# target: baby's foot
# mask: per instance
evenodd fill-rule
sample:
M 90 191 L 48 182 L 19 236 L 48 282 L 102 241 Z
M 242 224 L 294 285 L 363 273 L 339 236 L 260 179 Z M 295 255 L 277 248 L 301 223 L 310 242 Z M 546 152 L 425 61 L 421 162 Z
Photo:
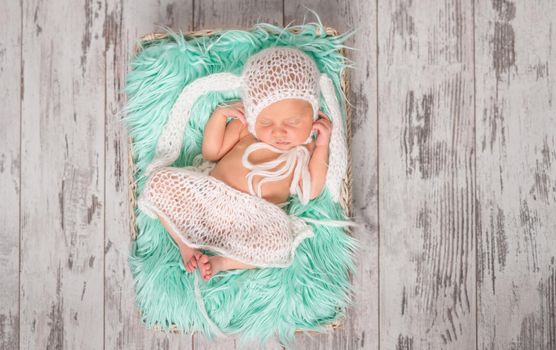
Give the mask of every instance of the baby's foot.
M 184 244 L 183 246 L 180 246 L 180 252 L 182 257 L 183 263 L 185 267 L 187 272 L 191 272 L 195 270 L 197 267 L 197 260 L 202 254 L 199 250 L 188 247 Z
M 200 269 L 201 275 L 206 282 L 213 276 L 224 269 L 223 262 L 223 256 L 208 256 L 203 254 L 198 260 L 198 265 Z
M 199 251 L 196 250 L 192 257 L 191 257 L 187 263 L 184 263 L 185 267 L 185 270 L 188 272 L 194 272 L 197 267 L 197 260 L 204 254 Z

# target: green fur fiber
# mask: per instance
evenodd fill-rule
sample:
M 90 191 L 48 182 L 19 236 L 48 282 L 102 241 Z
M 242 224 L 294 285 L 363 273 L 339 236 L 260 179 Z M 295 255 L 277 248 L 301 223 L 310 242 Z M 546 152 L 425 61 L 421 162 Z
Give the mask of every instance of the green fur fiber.
M 311 225 L 316 235 L 302 242 L 297 250 L 293 264 L 287 268 L 272 268 L 221 272 L 206 283 L 198 276 L 200 288 L 209 318 L 225 333 L 239 333 L 241 342 L 259 340 L 261 346 L 269 337 L 276 336 L 286 346 L 292 345 L 295 330 L 323 331 L 325 325 L 345 317 L 345 311 L 351 300 L 352 291 L 349 274 L 354 271 L 353 257 L 357 246 L 356 241 L 340 228 L 317 225 Z M 351 33 L 333 37 L 327 36 L 320 22 L 297 26 L 300 32 L 295 34 L 269 24 L 258 24 L 250 31 L 230 30 L 207 37 L 187 37 L 167 30 L 169 35 L 164 39 L 139 44 L 141 49 L 132 61 L 132 68 L 128 75 L 125 90 L 128 96 L 124 121 L 133 140 L 134 163 L 138 197 L 145 182 L 144 171 L 153 158 L 157 141 L 175 101 L 185 85 L 197 78 L 211 73 L 228 71 L 240 74 L 242 66 L 248 57 L 264 48 L 277 45 L 298 47 L 315 59 L 320 70 L 327 73 L 334 82 L 343 111 L 345 102 L 340 88 L 340 73 L 351 64 L 338 51 Z M 143 321 L 149 326 L 159 325 L 166 332 L 173 324 L 183 332 L 198 331 L 211 338 L 215 335 L 197 305 L 194 292 L 194 274 L 186 272 L 177 246 L 158 220 L 153 220 L 135 208 L 138 237 L 132 244 L 129 261 L 135 284 L 137 306 L 141 311 Z M 180 156 L 173 166 L 189 166 L 195 156 L 200 153 L 204 126 L 215 107 L 220 103 L 239 98 L 238 90 L 225 93 L 212 93 L 200 98 L 193 108 Z M 321 195 L 304 207 L 293 197 L 287 211 L 301 217 L 341 220 L 345 217 L 340 205 L 333 202 L 326 188 Z M 322 110 L 328 112 L 321 97 Z

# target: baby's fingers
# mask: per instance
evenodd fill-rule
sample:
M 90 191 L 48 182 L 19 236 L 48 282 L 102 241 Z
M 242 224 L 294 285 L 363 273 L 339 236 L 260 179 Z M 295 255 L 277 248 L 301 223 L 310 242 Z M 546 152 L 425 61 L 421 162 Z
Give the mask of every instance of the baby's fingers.
M 317 120 L 313 125 L 313 129 L 318 128 L 318 130 L 325 131 L 330 131 L 331 129 L 331 123 L 329 122 L 325 122 L 324 120 L 320 119 L 321 120 Z
M 236 116 L 234 116 L 234 119 L 237 119 L 242 122 L 243 125 L 246 125 L 247 124 L 246 119 L 243 113 L 241 113 Z
M 318 134 L 326 134 L 330 133 L 330 128 L 324 125 L 315 123 L 313 126 L 312 130 L 318 132 Z
M 235 109 L 228 109 L 228 111 L 224 113 L 226 117 L 239 120 L 245 125 L 246 123 L 246 119 L 243 112 Z

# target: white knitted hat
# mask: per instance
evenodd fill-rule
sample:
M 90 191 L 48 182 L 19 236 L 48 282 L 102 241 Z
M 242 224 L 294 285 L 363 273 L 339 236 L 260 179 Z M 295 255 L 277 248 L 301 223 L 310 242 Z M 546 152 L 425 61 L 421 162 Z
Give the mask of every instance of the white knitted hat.
M 319 71 L 315 62 L 306 54 L 298 49 L 290 47 L 272 47 L 263 50 L 250 57 L 245 64 L 241 75 L 242 83 L 241 96 L 243 101 L 248 130 L 256 137 L 255 128 L 256 118 L 263 109 L 280 100 L 290 98 L 302 99 L 310 103 L 313 110 L 313 120 L 318 119 L 319 103 Z

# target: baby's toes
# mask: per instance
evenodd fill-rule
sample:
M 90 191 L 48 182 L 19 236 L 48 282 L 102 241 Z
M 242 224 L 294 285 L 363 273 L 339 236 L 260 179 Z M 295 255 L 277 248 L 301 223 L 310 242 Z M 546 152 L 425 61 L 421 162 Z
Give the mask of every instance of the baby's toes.
M 205 281 L 207 281 L 212 277 L 212 273 L 209 271 L 207 271 L 207 272 L 203 277 Z
M 210 276 L 212 274 L 212 270 L 210 265 L 207 265 L 207 266 L 204 273 L 205 273 L 206 276 Z
M 202 255 L 198 260 L 198 265 L 201 271 L 201 274 L 204 280 L 208 280 L 210 277 L 212 273 L 212 268 L 208 256 L 204 255 Z
M 194 268 L 197 268 L 198 264 L 198 261 L 203 254 L 200 252 L 195 252 L 191 260 L 191 263 Z
M 197 260 L 199 264 L 205 264 L 209 262 L 209 259 L 207 255 L 201 254 L 201 255 Z

